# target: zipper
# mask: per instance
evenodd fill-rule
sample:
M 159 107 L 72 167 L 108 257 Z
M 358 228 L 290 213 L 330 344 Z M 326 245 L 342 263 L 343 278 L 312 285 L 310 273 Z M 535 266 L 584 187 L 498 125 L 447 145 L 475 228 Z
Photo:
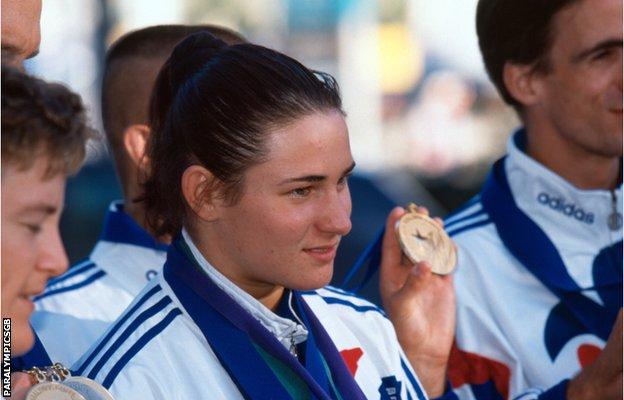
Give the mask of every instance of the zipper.
M 295 339 L 294 340 L 294 335 L 296 331 L 294 330 L 290 335 L 290 347 L 289 352 L 296 358 L 298 358 L 298 356 Z M 305 326 L 295 311 L 292 305 L 292 291 L 289 291 L 289 296 L 287 304 L 291 312 L 301 326 Z
M 290 347 L 289 352 L 296 358 L 298 358 L 298 355 L 296 345 L 294 338 L 294 332 L 290 337 Z
M 609 215 L 607 223 L 610 230 L 612 231 L 616 231 L 622 228 L 622 216 L 617 210 L 617 198 L 615 189 L 611 189 L 612 210 L 610 215 Z

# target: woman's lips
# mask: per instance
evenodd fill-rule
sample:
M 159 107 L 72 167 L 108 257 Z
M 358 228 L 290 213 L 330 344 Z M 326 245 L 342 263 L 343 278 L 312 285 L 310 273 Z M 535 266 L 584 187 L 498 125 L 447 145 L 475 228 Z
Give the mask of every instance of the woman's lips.
M 312 257 L 317 260 L 324 263 L 332 261 L 336 255 L 337 244 L 333 244 L 333 245 L 313 247 L 311 248 L 307 248 L 303 250 L 304 252 Z

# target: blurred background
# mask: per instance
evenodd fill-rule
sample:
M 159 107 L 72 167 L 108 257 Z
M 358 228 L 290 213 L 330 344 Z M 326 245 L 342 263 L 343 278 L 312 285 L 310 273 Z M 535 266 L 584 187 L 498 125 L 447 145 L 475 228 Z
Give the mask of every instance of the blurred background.
M 105 51 L 114 40 L 128 31 L 150 25 L 172 23 L 212 23 L 240 31 L 249 41 L 279 50 L 303 62 L 306 66 L 334 74 L 341 87 L 357 170 L 350 184 L 353 200 L 353 230 L 343 241 L 336 262 L 335 282 L 339 282 L 362 250 L 383 225 L 388 211 L 396 204 L 404 205 L 411 201 L 427 206 L 433 215 L 444 216 L 478 192 L 492 162 L 504 153 L 506 140 L 517 121 L 511 109 L 503 104 L 484 72 L 474 30 L 475 0 L 176 0 L 49 0 L 43 2 L 41 47 L 39 55 L 26 63 L 27 70 L 46 79 L 63 82 L 82 95 L 90 111 L 92 122 L 101 130 L 100 103 L 100 78 Z M 61 229 L 70 259 L 73 263 L 87 256 L 98 238 L 106 209 L 112 200 L 121 196 L 105 142 L 101 140 L 91 143 L 86 167 L 68 182 L 65 209 Z

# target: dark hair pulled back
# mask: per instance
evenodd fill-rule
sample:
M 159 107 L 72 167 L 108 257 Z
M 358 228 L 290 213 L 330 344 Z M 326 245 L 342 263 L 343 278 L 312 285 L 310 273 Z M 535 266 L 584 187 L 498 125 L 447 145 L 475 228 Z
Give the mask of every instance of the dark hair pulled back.
M 181 188 L 181 178 L 186 168 L 194 164 L 202 165 L 216 177 L 226 199 L 234 205 L 241 193 L 245 171 L 253 165 L 262 162 L 268 151 L 265 147 L 266 136 L 271 130 L 313 113 L 335 110 L 343 113 L 337 82 L 330 75 L 310 70 L 292 58 L 273 50 L 253 44 L 239 44 L 230 46 L 208 33 L 203 32 L 189 36 L 177 46 L 159 73 L 152 96 L 150 108 L 150 122 L 152 133 L 148 149 L 151 171 L 145 186 L 144 198 L 148 222 L 157 235 L 167 234 L 176 235 L 185 223 L 186 207 Z

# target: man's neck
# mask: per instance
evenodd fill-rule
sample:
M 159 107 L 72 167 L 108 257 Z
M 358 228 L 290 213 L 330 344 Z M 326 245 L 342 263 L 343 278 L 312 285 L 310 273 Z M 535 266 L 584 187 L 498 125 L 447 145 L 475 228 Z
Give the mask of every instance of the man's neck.
M 596 154 L 576 145 L 556 134 L 542 130 L 538 127 L 526 125 L 527 143 L 526 153 L 531 157 L 578 188 L 584 190 L 602 189 L 609 190 L 616 188 L 621 181 L 620 172 L 621 157 L 609 157 Z
M 160 243 L 168 244 L 171 242 L 171 238 L 167 235 L 159 237 L 156 237 L 152 229 L 148 226 L 145 213 L 145 209 L 143 208 L 142 204 L 132 200 L 132 198 L 124 198 L 124 212 L 128 215 L 141 227 L 153 237 L 157 239 Z

